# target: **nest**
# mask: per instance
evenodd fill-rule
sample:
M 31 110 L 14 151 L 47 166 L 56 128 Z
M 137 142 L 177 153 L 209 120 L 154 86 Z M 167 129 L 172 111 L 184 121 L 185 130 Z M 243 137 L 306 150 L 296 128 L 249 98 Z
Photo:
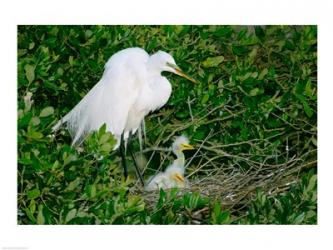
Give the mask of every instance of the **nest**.
M 295 154 L 290 157 L 288 156 L 293 152 L 293 148 L 288 148 L 283 152 L 277 152 L 273 155 L 269 155 L 261 154 L 257 152 L 252 154 L 246 153 L 235 155 L 229 154 L 225 149 L 232 145 L 224 145 L 221 143 L 213 143 L 208 141 L 209 136 L 204 140 L 200 142 L 200 146 L 196 152 L 191 158 L 187 160 L 186 173 L 186 177 L 189 181 L 189 186 L 178 193 L 180 197 L 185 192 L 197 192 L 204 196 L 208 197 L 221 203 L 222 207 L 235 210 L 240 210 L 248 204 L 255 195 L 258 188 L 268 196 L 271 196 L 287 192 L 291 186 L 299 181 L 299 174 L 304 168 L 315 167 L 318 161 L 309 161 L 309 158 L 313 159 L 316 154 L 316 150 L 312 150 L 299 155 Z M 156 204 L 159 198 L 159 191 L 144 192 L 138 183 L 130 192 L 142 194 L 149 208 L 153 208 Z M 170 154 L 166 149 L 154 148 L 150 148 L 159 152 L 166 159 L 170 159 Z M 257 146 L 261 143 L 257 139 L 252 141 L 242 142 L 236 144 L 247 144 L 252 148 L 255 141 Z M 258 162 L 258 157 L 263 160 Z M 197 164 L 192 163 L 196 160 Z
M 247 111 L 246 107 L 233 107 L 226 104 L 205 109 L 193 116 L 191 112 L 191 100 L 188 100 L 189 112 L 192 118 L 180 123 L 168 122 L 173 112 L 150 115 L 151 119 L 158 118 L 160 131 L 157 139 L 151 143 L 146 143 L 146 149 L 142 153 L 153 152 L 145 165 L 144 172 L 150 167 L 150 161 L 154 154 L 158 154 L 161 160 L 159 168 L 152 167 L 157 172 L 162 170 L 174 159 L 170 150 L 159 147 L 171 142 L 174 136 L 182 134 L 185 129 L 192 127 L 208 126 L 214 123 L 220 125 L 219 131 L 211 130 L 204 140 L 190 141 L 197 149 L 193 156 L 187 159 L 185 175 L 189 182 L 189 187 L 179 191 L 180 196 L 185 192 L 199 192 L 201 195 L 220 202 L 224 208 L 240 211 L 252 200 L 258 188 L 268 196 L 286 193 L 292 185 L 300 181 L 299 175 L 303 169 L 317 166 L 317 147 L 309 147 L 310 136 L 316 138 L 316 125 L 306 124 L 295 124 L 285 123 L 285 127 L 291 127 L 290 131 L 283 127 L 275 129 L 271 136 L 264 138 L 251 139 L 227 144 L 222 141 L 226 132 L 223 128 L 224 124 Z M 139 181 L 130 192 L 142 194 L 148 207 L 154 207 L 159 198 L 159 191 L 144 192 Z M 215 115 L 222 108 L 231 114 L 223 117 Z M 275 116 L 283 121 L 285 121 L 276 114 Z M 217 118 L 209 119 L 210 115 Z M 154 131 L 155 127 L 146 132 Z

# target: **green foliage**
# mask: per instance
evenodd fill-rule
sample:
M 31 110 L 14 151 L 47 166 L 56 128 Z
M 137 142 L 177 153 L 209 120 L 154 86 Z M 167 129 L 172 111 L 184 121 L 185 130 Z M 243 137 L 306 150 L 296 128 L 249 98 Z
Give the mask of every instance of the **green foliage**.
M 229 224 L 230 222 L 230 212 L 228 211 L 223 211 L 221 207 L 220 202 L 219 204 L 218 202 L 214 204 L 214 207 L 211 214 L 211 221 L 209 221 L 213 224 Z
M 249 212 L 247 216 L 239 221 L 239 223 L 260 224 L 316 224 L 317 220 L 317 175 L 311 173 L 303 175 L 300 185 L 293 186 L 289 191 L 282 195 L 272 196 L 268 196 L 260 190 L 257 191 L 256 198 L 251 203 L 249 207 Z
M 113 149 L 113 148 L 116 143 L 116 141 L 111 132 L 107 132 L 106 129 L 106 124 L 102 125 L 98 132 L 94 132 L 87 136 L 86 140 L 85 138 L 86 143 L 86 147 L 87 151 L 92 152 L 93 152 L 95 157 L 99 158 L 102 157 L 106 157 L 110 154 Z
M 71 148 L 71 138 L 66 130 L 55 135 L 51 134 L 51 127 L 80 101 L 101 77 L 105 63 L 112 54 L 124 48 L 136 46 L 144 48 L 150 53 L 160 50 L 170 52 L 180 67 L 200 82 L 195 85 L 182 78 L 166 73 L 173 86 L 171 98 L 163 108 L 146 119 L 148 135 L 147 145 L 154 145 L 158 141 L 167 142 L 174 133 L 183 132 L 191 136 L 191 141 L 202 140 L 212 131 L 216 132 L 210 141 L 232 145 L 227 153 L 251 155 L 251 161 L 265 162 L 263 155 L 281 155 L 280 159 L 268 158 L 267 163 L 282 163 L 293 155 L 302 156 L 301 161 L 305 165 L 316 160 L 317 138 L 317 26 L 269 26 L 265 27 L 215 26 L 18 26 L 18 224 L 241 224 L 271 223 L 276 224 L 313 224 L 317 223 L 316 198 L 316 171 L 302 171 L 300 183 L 295 174 L 291 188 L 283 193 L 276 194 L 258 190 L 255 199 L 241 209 L 225 207 L 221 201 L 190 192 L 182 193 L 178 190 L 160 191 L 159 198 L 154 207 L 145 200 L 143 195 L 130 192 L 135 183 L 132 177 L 125 180 L 122 176 L 119 156 L 112 150 L 116 139 L 103 127 L 88 136 L 80 149 Z M 223 164 L 235 166 L 236 171 L 248 170 L 243 160 L 223 158 Z M 259 139 L 266 140 L 263 144 L 255 145 L 240 142 Z M 158 159 L 153 159 L 154 169 L 161 164 Z M 289 144 L 289 151 L 284 150 Z

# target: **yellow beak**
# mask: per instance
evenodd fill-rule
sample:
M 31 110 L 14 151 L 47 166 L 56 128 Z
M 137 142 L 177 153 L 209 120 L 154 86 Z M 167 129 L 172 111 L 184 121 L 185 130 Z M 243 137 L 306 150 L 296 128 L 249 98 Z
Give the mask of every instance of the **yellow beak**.
M 182 183 L 186 182 L 185 181 L 183 176 L 179 174 L 175 173 L 177 174 L 175 174 L 171 177 L 176 181 Z
M 183 144 L 180 145 L 182 151 L 185 150 L 193 150 L 194 148 L 192 145 L 183 143 Z
M 178 75 L 183 77 L 189 80 L 194 83 L 197 83 L 197 81 L 193 78 L 187 75 L 179 68 L 174 68 L 176 72 L 177 75 L 178 73 Z
M 189 80 L 194 83 L 197 83 L 197 81 L 193 78 L 185 74 L 177 65 L 169 63 L 167 63 L 168 66 L 174 69 L 176 74 L 185 78 Z

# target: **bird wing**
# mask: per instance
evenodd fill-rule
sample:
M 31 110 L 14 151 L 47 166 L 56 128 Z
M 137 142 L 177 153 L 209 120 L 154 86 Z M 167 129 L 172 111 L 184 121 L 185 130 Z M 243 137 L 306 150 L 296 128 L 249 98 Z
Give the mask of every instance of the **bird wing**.
M 100 98 L 97 98 L 103 93 L 104 85 L 102 84 L 103 80 L 102 78 L 83 98 L 75 107 L 60 120 L 52 129 L 55 130 L 59 129 L 59 127 L 65 124 L 71 135 L 73 139 L 72 145 L 80 144 L 82 140 L 84 135 L 90 130 L 91 124 L 91 116 L 92 110 L 96 109 L 98 105 Z
M 72 145 L 80 144 L 87 133 L 94 130 L 98 130 L 105 122 L 107 130 L 113 133 L 119 142 L 120 137 L 126 127 L 127 117 L 130 110 L 134 104 L 138 96 L 139 91 L 145 81 L 146 71 L 145 63 L 148 58 L 148 54 L 144 50 L 136 49 L 129 50 L 128 53 L 118 53 L 111 57 L 106 65 L 102 78 L 87 94 L 75 107 L 54 126 L 55 130 L 62 124 L 66 123 L 68 129 L 73 139 Z
M 140 95 L 136 104 L 139 110 L 141 111 L 145 111 L 146 113 L 147 114 L 156 110 L 164 106 L 167 102 L 170 97 L 172 89 L 170 82 L 168 81 L 166 77 L 160 76 L 152 76 L 154 77 L 150 77 L 147 81 L 147 84 L 143 85 L 140 91 Z
M 128 115 L 131 109 L 137 100 L 139 91 L 141 87 L 144 83 L 144 79 L 141 79 L 137 74 L 136 70 L 130 68 L 120 67 L 119 70 L 114 70 L 114 67 L 109 74 L 110 78 L 107 78 L 105 82 L 105 91 L 103 92 L 102 103 L 100 106 L 104 109 L 103 113 L 109 114 L 106 116 L 103 114 L 100 115 L 100 119 L 106 119 L 107 128 L 114 134 L 119 136 L 123 133 L 127 123 Z
M 150 179 L 146 182 L 145 189 L 147 191 L 158 190 L 160 188 L 165 188 L 166 177 L 164 173 L 162 172 L 161 172 L 156 175 L 149 178 Z

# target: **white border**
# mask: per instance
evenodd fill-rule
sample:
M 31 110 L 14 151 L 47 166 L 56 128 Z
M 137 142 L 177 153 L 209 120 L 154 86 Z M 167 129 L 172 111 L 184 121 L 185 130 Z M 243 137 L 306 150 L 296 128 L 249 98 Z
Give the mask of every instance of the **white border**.
M 234 0 L 224 1 L 212 0 L 196 1 L 176 0 L 148 1 L 144 0 L 130 1 L 126 0 L 114 1 L 71 1 L 59 0 L 48 3 L 46 0 L 16 1 L 1 2 L 1 40 L 1 102 L 1 129 L 0 194 L 1 202 L 0 223 L 1 227 L 0 240 L 0 247 L 28 247 L 28 249 L 106 249 L 124 248 L 137 249 L 141 248 L 150 249 L 201 249 L 217 247 L 223 249 L 314 249 L 321 244 L 330 245 L 328 234 L 332 221 L 331 180 L 333 165 L 330 157 L 332 137 L 332 83 L 332 27 L 332 6 L 329 1 L 290 0 L 274 1 L 263 0 L 257 1 L 246 1 Z M 16 28 L 17 24 L 319 24 L 319 54 L 318 58 L 319 78 L 319 145 L 319 226 L 16 226 L 16 85 Z

